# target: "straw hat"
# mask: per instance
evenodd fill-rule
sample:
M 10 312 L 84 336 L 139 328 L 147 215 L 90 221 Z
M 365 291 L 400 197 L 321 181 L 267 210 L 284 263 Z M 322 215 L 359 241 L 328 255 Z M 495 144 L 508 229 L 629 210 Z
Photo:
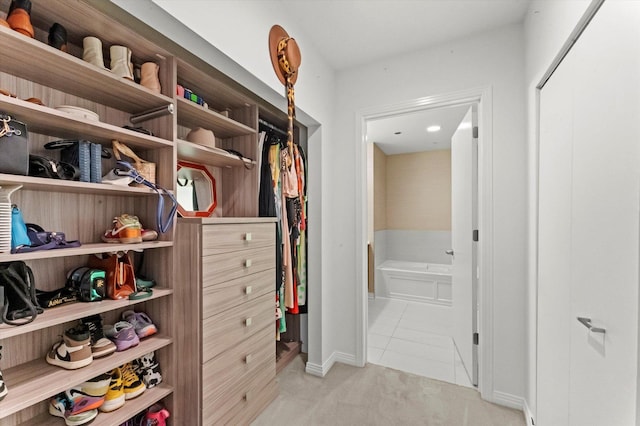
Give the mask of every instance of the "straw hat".
M 217 147 L 216 146 L 215 141 L 215 137 L 213 131 L 199 127 L 191 130 L 187 135 L 186 140 L 194 143 L 213 148 Z
M 274 25 L 271 29 L 269 35 L 269 50 L 273 68 L 275 72 L 282 84 L 286 85 L 287 76 L 289 76 L 292 84 L 296 82 L 298 74 L 298 69 L 301 63 L 301 54 L 296 41 L 288 35 L 286 31 L 279 25 Z

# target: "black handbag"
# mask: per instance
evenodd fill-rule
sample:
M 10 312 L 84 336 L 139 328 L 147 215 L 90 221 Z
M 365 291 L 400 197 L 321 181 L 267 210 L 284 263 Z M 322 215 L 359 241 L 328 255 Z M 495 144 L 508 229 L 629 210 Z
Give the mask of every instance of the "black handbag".
M 70 180 L 78 180 L 80 177 L 80 170 L 72 164 L 58 161 L 47 157 L 32 154 L 28 156 L 28 176 L 47 178 Z
M 0 112 L 0 173 L 23 175 L 27 175 L 29 167 L 29 155 L 27 126 L 23 123 L 13 119 L 7 114 Z
M 0 319 L 4 322 L 11 325 L 23 325 L 32 322 L 43 310 L 40 306 L 36 297 L 36 289 L 32 270 L 22 261 L 0 263 L 0 289 L 4 295 L 3 300 L 0 300 L 1 312 Z

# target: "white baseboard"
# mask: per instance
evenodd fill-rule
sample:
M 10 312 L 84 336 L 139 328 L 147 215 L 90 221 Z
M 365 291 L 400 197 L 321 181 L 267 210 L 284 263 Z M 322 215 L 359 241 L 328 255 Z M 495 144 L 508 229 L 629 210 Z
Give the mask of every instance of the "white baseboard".
M 368 299 L 373 300 L 371 299 L 375 299 L 375 293 L 369 292 L 368 295 Z
M 524 398 L 520 397 L 510 394 L 498 391 L 493 391 L 493 402 L 497 404 L 520 410 L 524 410 Z
M 525 418 L 526 425 L 529 426 L 533 426 L 535 425 L 534 420 L 534 418 L 528 405 L 526 399 L 525 399 L 523 403 L 523 410 Z
M 312 375 L 323 377 L 326 375 L 336 362 L 340 362 L 348 365 L 357 366 L 356 359 L 354 355 L 335 351 L 331 354 L 325 362 L 321 365 L 308 362 L 305 367 L 305 372 Z

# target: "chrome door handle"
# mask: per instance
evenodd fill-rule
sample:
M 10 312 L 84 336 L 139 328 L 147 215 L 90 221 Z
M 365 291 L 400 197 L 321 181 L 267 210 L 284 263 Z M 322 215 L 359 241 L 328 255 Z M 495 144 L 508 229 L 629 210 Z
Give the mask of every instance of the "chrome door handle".
M 445 253 L 448 255 L 454 256 L 452 255 L 454 255 L 454 251 L 451 249 L 449 250 L 445 250 Z
M 586 327 L 592 332 L 605 334 L 607 329 L 595 327 L 591 324 L 591 318 L 579 317 L 577 317 L 577 320 Z

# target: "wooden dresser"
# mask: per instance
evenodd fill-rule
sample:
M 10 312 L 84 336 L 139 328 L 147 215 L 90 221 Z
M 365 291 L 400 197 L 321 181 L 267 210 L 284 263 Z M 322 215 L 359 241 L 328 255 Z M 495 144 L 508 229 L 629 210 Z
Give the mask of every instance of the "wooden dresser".
M 185 354 L 178 360 L 176 416 L 184 425 L 249 424 L 277 395 L 275 349 L 275 218 L 204 218 L 200 219 L 179 219 L 176 236 L 176 260 L 177 280 L 175 284 L 176 326 L 182 330 L 176 334 L 178 353 Z

